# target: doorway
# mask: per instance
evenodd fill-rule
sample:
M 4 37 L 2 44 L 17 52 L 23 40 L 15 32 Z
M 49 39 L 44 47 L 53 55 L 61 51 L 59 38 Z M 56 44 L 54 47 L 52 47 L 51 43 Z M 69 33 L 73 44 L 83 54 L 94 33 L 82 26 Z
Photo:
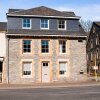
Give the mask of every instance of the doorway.
M 45 83 L 49 83 L 50 81 L 50 69 L 49 62 L 42 62 L 42 82 Z
M 3 65 L 3 62 L 0 62 L 0 82 L 2 82 L 2 71 L 3 67 L 2 69 Z

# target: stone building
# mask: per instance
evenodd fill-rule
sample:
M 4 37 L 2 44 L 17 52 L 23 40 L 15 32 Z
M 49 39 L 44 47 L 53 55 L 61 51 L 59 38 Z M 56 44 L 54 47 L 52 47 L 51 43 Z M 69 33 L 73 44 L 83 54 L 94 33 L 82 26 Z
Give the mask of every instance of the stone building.
M 80 17 L 77 16 L 73 13 L 75 12 L 59 11 L 46 7 L 43 6 L 30 9 L 9 9 L 9 10 L 7 14 L 7 34 L 6 32 L 7 42 L 8 51 L 7 54 L 7 67 L 8 71 L 6 75 L 7 75 L 7 83 L 12 84 L 26 84 L 43 83 L 64 82 L 73 82 L 84 81 L 87 79 L 86 74 L 87 70 L 86 63 L 86 34 L 82 28 L 79 22 Z
M 100 74 L 100 22 L 93 22 L 93 24 L 89 35 L 88 38 L 86 47 L 87 51 L 87 64 L 88 72 L 91 76 L 94 72 L 94 68 L 92 67 L 97 66 L 98 67 L 98 71 L 97 69 L 98 74 Z

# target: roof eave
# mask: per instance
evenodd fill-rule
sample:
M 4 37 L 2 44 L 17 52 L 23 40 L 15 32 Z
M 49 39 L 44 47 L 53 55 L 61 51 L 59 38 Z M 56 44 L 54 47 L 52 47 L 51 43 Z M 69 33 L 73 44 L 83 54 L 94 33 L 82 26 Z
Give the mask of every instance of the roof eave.
M 41 36 L 49 37 L 47 36 L 52 37 L 78 37 L 87 38 L 87 36 L 78 36 L 66 35 L 34 35 L 22 34 L 12 34 L 6 33 L 7 36 L 16 36 L 14 35 L 19 36 L 40 36 L 43 37 Z
M 8 12 L 7 17 L 37 17 L 44 18 L 42 17 L 46 18 L 44 17 L 49 18 L 61 18 L 74 19 L 80 19 L 82 17 L 78 16 L 72 17 L 60 16 L 51 16 L 39 15 L 23 15 L 13 14 L 9 14 Z

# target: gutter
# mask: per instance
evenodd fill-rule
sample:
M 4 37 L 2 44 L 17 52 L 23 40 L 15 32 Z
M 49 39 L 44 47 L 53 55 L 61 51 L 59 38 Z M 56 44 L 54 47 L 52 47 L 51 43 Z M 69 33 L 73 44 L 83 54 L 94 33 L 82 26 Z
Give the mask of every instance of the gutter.
M 50 16 L 38 15 L 22 15 L 18 14 L 20 15 L 16 14 L 7 14 L 7 17 L 34 17 L 47 18 L 61 18 L 74 19 L 80 19 L 81 17 L 80 16 L 70 17 L 58 16 Z
M 8 64 L 7 62 L 8 66 L 7 68 L 8 68 L 7 70 L 7 74 L 8 78 L 7 83 L 9 84 L 9 40 L 11 39 L 7 38 L 7 42 L 8 42 L 7 47 L 8 49 L 7 50 L 8 62 L 7 60 Z
M 41 36 L 42 37 L 46 36 L 44 37 L 49 37 L 47 36 L 52 37 L 88 37 L 86 36 L 73 36 L 67 35 L 69 36 L 65 35 L 35 35 L 23 34 L 5 34 L 8 36 L 29 36 L 40 37 Z

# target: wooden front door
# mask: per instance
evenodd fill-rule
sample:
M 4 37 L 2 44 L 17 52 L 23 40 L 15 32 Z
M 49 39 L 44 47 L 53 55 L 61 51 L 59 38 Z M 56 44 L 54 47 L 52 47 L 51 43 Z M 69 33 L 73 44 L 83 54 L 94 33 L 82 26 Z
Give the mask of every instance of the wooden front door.
M 49 83 L 50 81 L 50 69 L 49 62 L 42 62 L 42 83 Z

